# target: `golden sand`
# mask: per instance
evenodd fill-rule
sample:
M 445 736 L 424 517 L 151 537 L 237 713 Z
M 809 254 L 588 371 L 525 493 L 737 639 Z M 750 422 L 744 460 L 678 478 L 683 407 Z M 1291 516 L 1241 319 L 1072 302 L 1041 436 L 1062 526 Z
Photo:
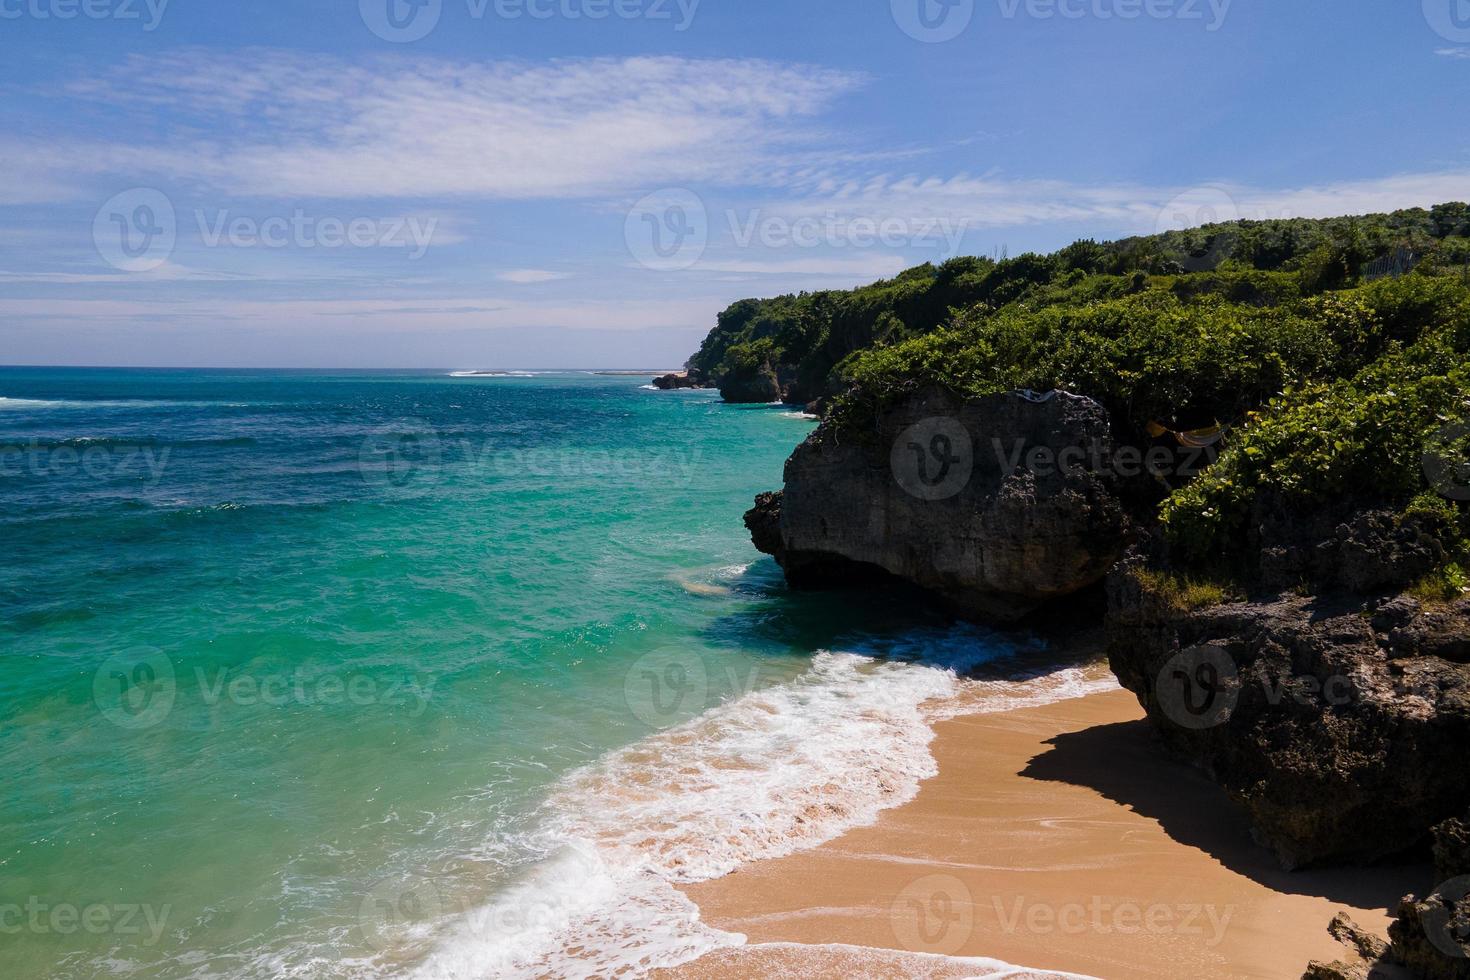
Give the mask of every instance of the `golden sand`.
M 672 977 L 877 977 L 1046 976 L 1064 973 L 1120 980 L 1127 978 L 1298 978 L 1310 959 L 1336 959 L 1342 951 L 1324 930 L 1335 912 L 1347 909 L 1361 926 L 1382 933 L 1391 907 L 1429 874 L 1426 868 L 1281 872 L 1269 852 L 1253 844 L 1243 820 L 1213 783 L 1192 769 L 1169 761 L 1153 741 L 1134 696 L 1114 689 L 1088 697 L 998 714 L 971 714 L 940 723 L 933 747 L 941 772 L 910 802 L 818 849 L 747 866 L 732 875 L 684 888 L 710 925 L 748 936 L 748 946 L 719 952 L 664 975 Z M 1019 974 L 989 960 L 1025 966 Z

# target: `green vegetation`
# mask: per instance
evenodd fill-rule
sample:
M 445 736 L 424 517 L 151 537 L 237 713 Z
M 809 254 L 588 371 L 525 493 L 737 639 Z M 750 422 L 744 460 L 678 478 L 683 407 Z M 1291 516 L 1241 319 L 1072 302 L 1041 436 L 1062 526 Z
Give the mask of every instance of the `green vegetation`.
M 830 291 L 739 301 L 726 310 L 688 365 L 716 382 L 740 373 L 770 369 L 788 383 L 787 399 L 796 403 L 839 394 L 847 387 L 843 363 L 857 352 L 893 345 L 992 313 L 1058 306 L 1070 308 L 1143 294 L 1168 294 L 1187 304 L 1210 296 L 1238 306 L 1279 307 L 1309 296 L 1355 285 L 1365 265 L 1403 250 L 1423 273 L 1462 273 L 1470 263 L 1470 205 L 1446 204 L 1432 208 L 1344 219 L 1245 221 L 1102 244 L 1084 239 L 1047 257 L 1031 253 L 1000 259 L 963 257 L 913 268 L 891 279 L 849 291 Z
M 1151 422 L 1182 430 L 1224 425 L 1226 434 L 1218 459 L 1190 482 L 1155 490 L 1144 506 L 1155 509 L 1177 566 L 1219 577 L 1251 560 L 1249 526 L 1264 502 L 1278 515 L 1334 513 L 1346 504 L 1434 515 L 1447 543 L 1466 540 L 1467 508 L 1432 491 L 1470 486 L 1470 206 L 1449 203 L 1432 209 L 1322 221 L 1243 222 L 1104 244 L 1081 241 L 1050 256 L 951 260 L 860 289 L 738 302 L 725 313 L 691 364 L 718 380 L 743 372 L 773 370 L 788 385 L 790 401 L 829 396 L 831 424 L 862 437 L 886 406 L 911 391 L 935 386 L 968 397 L 1014 390 L 1063 390 L 1094 397 L 1109 408 L 1119 442 L 1147 447 Z M 1181 602 L 1209 599 L 1208 588 L 1174 583 Z
M 1409 593 L 1426 605 L 1441 605 L 1464 597 L 1470 590 L 1470 576 L 1458 563 L 1448 563 L 1410 588 Z
M 1145 568 L 1135 568 L 1132 573 L 1144 591 L 1179 611 L 1193 611 L 1220 605 L 1235 597 L 1229 586 L 1217 582 L 1160 572 Z

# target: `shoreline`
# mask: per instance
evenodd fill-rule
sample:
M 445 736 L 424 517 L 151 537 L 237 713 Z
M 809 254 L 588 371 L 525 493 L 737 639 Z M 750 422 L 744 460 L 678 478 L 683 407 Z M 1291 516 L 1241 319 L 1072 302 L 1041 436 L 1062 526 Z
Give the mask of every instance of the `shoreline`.
M 936 722 L 932 747 L 940 774 L 922 783 L 916 798 L 815 849 L 752 863 L 715 880 L 679 886 L 710 927 L 746 936 L 747 943 L 656 974 L 668 978 L 765 976 L 1071 976 L 1159 978 L 1296 978 L 1313 959 L 1331 961 L 1343 954 L 1326 929 L 1335 913 L 1346 910 L 1366 931 L 1382 935 L 1390 920 L 1389 910 L 1426 876 L 1422 866 L 1282 872 L 1268 851 L 1258 846 L 1222 791 L 1201 773 L 1168 759 L 1151 739 L 1134 695 L 1115 688 L 1073 699 L 995 713 L 976 710 Z

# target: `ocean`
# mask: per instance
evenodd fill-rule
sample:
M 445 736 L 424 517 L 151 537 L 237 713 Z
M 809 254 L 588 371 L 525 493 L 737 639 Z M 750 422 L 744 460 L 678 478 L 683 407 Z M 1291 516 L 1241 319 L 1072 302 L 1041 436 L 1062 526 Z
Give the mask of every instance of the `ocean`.
M 744 941 L 707 925 L 675 886 L 824 842 L 909 798 L 932 769 L 932 725 L 962 693 L 967 668 L 1011 655 L 1029 641 L 956 624 L 904 594 L 795 594 L 750 543 L 740 518 L 756 493 L 780 486 L 783 460 L 815 423 L 788 408 L 726 405 L 711 391 L 653 392 L 642 378 L 564 371 L 493 374 L 40 369 L 0 368 L 0 975 L 10 978 L 405 977 L 634 976 Z

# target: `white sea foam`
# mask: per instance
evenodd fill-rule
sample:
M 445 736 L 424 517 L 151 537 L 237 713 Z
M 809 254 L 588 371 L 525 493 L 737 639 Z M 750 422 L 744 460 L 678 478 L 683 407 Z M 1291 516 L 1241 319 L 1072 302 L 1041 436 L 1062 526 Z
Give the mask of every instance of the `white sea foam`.
M 0 396 L 0 410 L 33 410 L 51 408 L 74 407 L 91 405 L 97 403 L 15 398 Z
M 653 735 L 564 778 L 545 806 L 543 861 L 527 876 L 451 926 L 414 975 L 424 980 L 512 977 L 636 976 L 744 945 L 744 937 L 709 928 L 675 884 L 719 878 L 745 863 L 814 848 L 916 797 L 920 783 L 938 771 L 930 749 L 936 721 L 961 713 L 1004 710 L 1078 697 L 1113 685 L 1076 668 L 1025 681 L 972 681 L 959 675 L 1008 651 L 990 634 L 963 629 L 917 636 L 883 651 L 889 659 L 851 652 L 820 652 L 809 671 L 792 681 L 730 701 L 683 725 Z M 998 976 L 1008 967 L 992 961 L 934 962 L 932 976 Z
M 951 956 L 839 944 L 804 945 L 789 943 L 767 943 L 744 947 L 732 965 L 765 980 L 809 980 L 813 977 L 878 978 L 902 977 L 908 980 L 1068 980 L 1094 980 L 1082 975 L 1049 971 L 1037 971 L 1015 966 L 992 958 Z
M 182 407 L 251 407 L 251 403 L 201 401 L 179 401 L 136 399 L 90 400 L 32 399 L 0 396 L 0 411 L 15 410 L 71 409 L 76 410 L 177 408 Z
M 449 373 L 449 377 L 460 378 L 530 378 L 550 372 L 506 371 L 457 371 Z

